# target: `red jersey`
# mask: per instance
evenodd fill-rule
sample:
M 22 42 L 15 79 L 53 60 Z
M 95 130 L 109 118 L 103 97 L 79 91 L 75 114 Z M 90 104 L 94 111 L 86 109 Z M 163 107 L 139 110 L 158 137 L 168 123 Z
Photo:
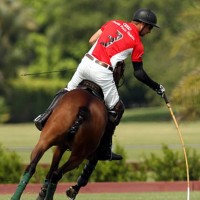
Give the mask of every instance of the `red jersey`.
M 115 67 L 117 62 L 124 60 L 130 55 L 133 62 L 141 62 L 142 60 L 142 56 L 144 53 L 144 48 L 138 31 L 136 27 L 133 23 L 120 20 L 111 20 L 113 21 L 109 21 L 101 27 L 102 33 L 98 39 L 89 52 L 89 53 L 95 57 L 99 60 L 108 64 L 114 67 Z

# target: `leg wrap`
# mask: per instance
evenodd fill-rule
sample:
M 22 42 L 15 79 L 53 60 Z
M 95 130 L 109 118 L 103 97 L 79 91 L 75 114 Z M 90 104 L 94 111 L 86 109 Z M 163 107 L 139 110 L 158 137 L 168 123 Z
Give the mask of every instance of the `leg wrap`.
M 89 161 L 85 166 L 83 170 L 81 175 L 78 177 L 77 184 L 79 187 L 83 187 L 83 186 L 87 185 L 89 178 L 94 170 L 96 166 L 98 161 L 97 160 L 94 162 Z
M 51 182 L 55 184 L 57 184 L 60 179 L 62 178 L 62 174 L 61 171 L 57 171 L 59 170 L 55 171 L 54 171 L 51 178 Z
M 33 175 L 28 172 L 25 172 L 19 184 L 18 185 L 18 186 L 14 194 L 11 198 L 11 200 L 19 200 L 23 192 L 26 187 L 26 185 L 27 185 L 29 181 L 32 176 Z
M 57 187 L 57 184 L 51 183 L 49 183 L 47 190 L 47 191 L 46 195 L 45 200 L 53 200 L 53 197 Z
M 47 188 L 45 200 L 53 200 L 53 197 L 56 190 L 58 181 L 62 178 L 62 173 L 60 171 L 57 171 L 53 172 L 50 182 L 48 184 L 48 188 Z
M 36 165 L 34 162 L 29 165 L 28 166 L 25 171 L 23 176 L 12 198 L 10 199 L 12 200 L 16 200 L 20 199 L 21 196 L 23 192 L 26 187 L 26 186 L 33 175 L 35 171 Z

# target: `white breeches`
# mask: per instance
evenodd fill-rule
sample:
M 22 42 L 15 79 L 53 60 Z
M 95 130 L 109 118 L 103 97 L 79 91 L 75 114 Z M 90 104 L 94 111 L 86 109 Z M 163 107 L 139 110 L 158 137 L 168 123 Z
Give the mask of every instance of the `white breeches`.
M 113 77 L 113 72 L 89 59 L 88 57 L 84 56 L 82 60 L 72 78 L 70 82 L 68 83 L 67 88 L 69 91 L 75 89 L 82 80 L 86 79 L 92 81 L 97 84 L 102 88 L 104 96 L 105 103 L 108 108 L 111 109 L 114 107 L 119 100 L 119 96 Z

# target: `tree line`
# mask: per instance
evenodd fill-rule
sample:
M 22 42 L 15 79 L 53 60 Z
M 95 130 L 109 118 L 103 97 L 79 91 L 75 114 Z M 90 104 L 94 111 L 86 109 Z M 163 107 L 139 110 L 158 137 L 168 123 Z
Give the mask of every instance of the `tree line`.
M 145 46 L 144 67 L 148 74 L 156 81 L 164 85 L 167 93 L 174 102 L 184 107 L 187 102 L 189 111 L 182 110 L 182 114 L 187 115 L 193 111 L 193 116 L 199 116 L 198 108 L 200 96 L 199 86 L 200 82 L 198 77 L 193 74 L 199 74 L 199 28 L 198 23 L 200 6 L 199 2 L 195 0 L 177 2 L 172 0 L 161 1 L 147 0 L 124 1 L 114 0 L 107 1 L 103 0 L 83 0 L 75 1 L 53 0 L 43 0 L 39 1 L 29 0 L 2 0 L 0 3 L 0 111 L 0 121 L 10 121 L 15 122 L 30 121 L 47 107 L 57 90 L 64 87 L 70 79 L 84 54 L 89 50 L 90 46 L 88 42 L 90 37 L 102 24 L 111 19 L 123 19 L 131 22 L 134 11 L 142 7 L 147 7 L 153 10 L 157 14 L 158 24 L 162 27 L 157 30 L 152 29 L 152 33 L 142 39 Z M 126 61 L 125 80 L 121 88 L 119 89 L 121 97 L 127 107 L 138 106 L 155 106 L 161 104 L 160 98 L 150 89 L 136 80 L 133 75 L 132 65 L 130 59 Z M 56 73 L 49 73 L 44 75 L 26 76 L 20 76 L 25 73 L 33 73 L 44 72 L 48 71 L 61 71 Z M 185 84 L 186 79 L 193 79 L 189 84 Z M 190 99 L 195 99 L 195 107 L 193 106 L 194 101 Z M 187 96 L 190 100 L 184 101 Z

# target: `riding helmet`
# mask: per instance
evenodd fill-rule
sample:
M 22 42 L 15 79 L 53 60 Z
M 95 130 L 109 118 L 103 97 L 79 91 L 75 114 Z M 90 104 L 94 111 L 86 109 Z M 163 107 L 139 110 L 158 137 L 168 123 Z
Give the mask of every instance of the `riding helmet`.
M 157 18 L 154 12 L 149 9 L 145 8 L 140 8 L 142 9 L 139 9 L 135 12 L 133 16 L 133 20 L 136 21 L 142 22 L 148 24 L 149 24 L 155 27 L 160 28 L 157 24 Z

